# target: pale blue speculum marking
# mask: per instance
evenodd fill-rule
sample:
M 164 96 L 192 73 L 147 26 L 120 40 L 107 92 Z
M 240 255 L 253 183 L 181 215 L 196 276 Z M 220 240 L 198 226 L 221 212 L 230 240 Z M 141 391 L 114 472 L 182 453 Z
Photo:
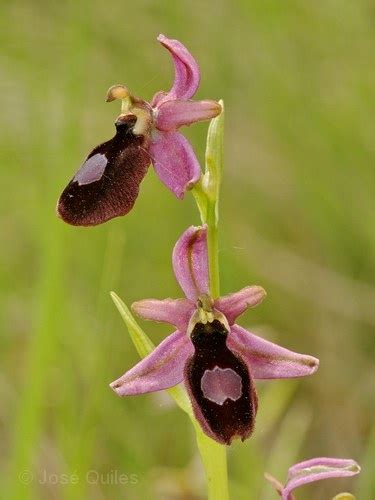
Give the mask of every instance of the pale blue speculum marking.
M 108 161 L 104 154 L 97 153 L 86 161 L 84 163 L 78 171 L 74 178 L 74 181 L 77 181 L 79 185 L 86 185 L 94 182 L 100 180 L 103 174 Z
M 227 399 L 231 399 L 232 401 L 236 401 L 241 397 L 242 391 L 242 381 L 240 376 L 230 368 L 223 369 L 217 366 L 212 370 L 206 370 L 201 379 L 201 388 L 205 398 L 221 406 L 222 406 Z

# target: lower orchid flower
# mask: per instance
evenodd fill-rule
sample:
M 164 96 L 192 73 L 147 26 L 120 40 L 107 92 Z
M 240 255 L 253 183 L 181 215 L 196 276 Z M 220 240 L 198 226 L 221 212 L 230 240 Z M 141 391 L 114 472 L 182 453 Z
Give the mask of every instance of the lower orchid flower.
M 320 457 L 298 463 L 289 468 L 286 484 L 284 486 L 277 480 L 269 474 L 265 474 L 266 479 L 270 481 L 283 500 L 294 500 L 293 491 L 299 487 L 314 482 L 325 479 L 334 478 L 349 477 L 358 474 L 361 470 L 359 465 L 354 460 L 348 459 L 330 458 Z
M 209 280 L 207 250 L 207 231 L 205 227 L 191 227 L 184 232 L 176 244 L 173 253 L 173 266 L 176 277 L 187 298 L 162 300 L 150 299 L 136 302 L 131 306 L 139 316 L 145 319 L 170 323 L 176 327 L 176 331 L 170 335 L 150 354 L 111 385 L 118 395 L 125 396 L 152 392 L 170 388 L 184 381 L 196 417 L 206 435 L 223 444 L 230 444 L 235 436 L 246 440 L 253 431 L 257 407 L 257 397 L 254 379 L 275 379 L 299 377 L 313 374 L 318 367 L 318 359 L 307 355 L 295 353 L 252 334 L 235 323 L 236 318 L 248 308 L 258 305 L 266 295 L 264 289 L 258 286 L 249 286 L 235 293 L 214 299 L 209 295 Z

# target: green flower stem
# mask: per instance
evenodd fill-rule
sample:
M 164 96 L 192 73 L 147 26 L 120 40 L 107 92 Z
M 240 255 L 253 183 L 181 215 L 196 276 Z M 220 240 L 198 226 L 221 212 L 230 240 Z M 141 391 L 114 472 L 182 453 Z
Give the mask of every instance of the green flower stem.
M 208 500 L 229 500 L 226 447 L 218 443 L 211 439 L 203 433 L 196 419 L 194 423 L 198 447 L 205 470 L 207 486 L 207 496 Z
M 213 298 L 219 297 L 220 291 L 218 245 L 219 197 L 223 165 L 224 106 L 223 101 L 219 101 L 222 108 L 222 113 L 211 121 L 208 132 L 205 159 L 205 172 L 200 181 L 196 184 L 192 190 L 194 196 L 201 216 L 202 223 L 207 225 L 208 234 L 207 239 L 209 267 L 210 289 Z
M 219 297 L 220 293 L 219 259 L 218 250 L 218 227 L 217 206 L 217 202 L 208 202 L 206 222 L 207 224 L 207 244 L 208 250 L 209 272 L 209 277 L 211 296 L 215 298 Z
M 206 224 L 207 214 L 207 196 L 203 189 L 202 184 L 202 180 L 200 179 L 197 184 L 195 184 L 191 191 L 195 199 L 200 215 L 202 224 Z
M 218 245 L 219 197 L 223 163 L 224 104 L 221 100 L 222 113 L 211 121 L 208 132 L 205 162 L 205 172 L 201 179 L 194 187 L 192 192 L 197 204 L 203 224 L 207 224 L 207 237 L 210 291 L 213 298 L 219 297 L 220 293 L 219 262 Z M 197 421 L 193 419 L 197 440 L 198 447 L 204 467 L 207 481 L 208 500 L 229 500 L 227 465 L 226 447 L 211 439 L 203 433 Z

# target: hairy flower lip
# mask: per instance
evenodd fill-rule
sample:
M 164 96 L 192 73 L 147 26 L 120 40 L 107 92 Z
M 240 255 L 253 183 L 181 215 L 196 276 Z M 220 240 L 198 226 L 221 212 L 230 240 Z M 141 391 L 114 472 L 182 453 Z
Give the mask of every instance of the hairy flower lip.
M 266 295 L 264 289 L 258 286 L 246 287 L 238 292 L 213 300 L 209 297 L 209 286 L 207 244 L 207 227 L 191 226 L 184 232 L 175 245 L 172 256 L 174 273 L 186 297 L 181 299 L 146 299 L 133 303 L 132 308 L 142 319 L 171 323 L 178 329 L 156 347 L 154 351 L 121 377 L 114 383 L 116 391 L 120 396 L 156 391 L 171 387 L 185 380 L 185 384 L 191 399 L 194 412 L 204 432 L 219 442 L 229 444 L 235 435 L 239 435 L 243 440 L 252 433 L 257 406 L 256 392 L 253 379 L 291 378 L 311 375 L 316 371 L 319 362 L 316 358 L 291 351 L 259 337 L 235 324 L 235 319 L 249 307 L 253 307 L 260 303 Z M 207 363 L 206 369 L 215 374 L 215 362 L 220 369 L 220 374 L 227 373 L 229 368 L 237 374 L 242 373 L 241 380 L 246 382 L 250 413 L 253 419 L 233 430 L 233 435 L 228 434 L 228 430 L 213 429 L 207 418 L 208 407 L 203 411 L 197 402 L 196 397 L 199 392 L 199 379 L 188 378 L 197 372 L 191 372 L 189 366 L 203 367 L 202 363 Z M 203 350 L 200 356 L 196 357 L 199 344 Z M 233 411 L 238 411 L 237 402 L 233 400 Z M 202 331 L 214 335 L 201 337 Z M 205 357 L 207 351 L 211 351 L 211 359 Z M 236 394 L 236 389 L 232 388 L 228 394 Z M 215 381 L 215 376 L 210 376 L 207 380 Z M 230 374 L 228 381 L 236 379 Z M 218 397 L 222 398 L 222 392 L 218 391 Z M 215 350 L 217 358 L 212 357 Z

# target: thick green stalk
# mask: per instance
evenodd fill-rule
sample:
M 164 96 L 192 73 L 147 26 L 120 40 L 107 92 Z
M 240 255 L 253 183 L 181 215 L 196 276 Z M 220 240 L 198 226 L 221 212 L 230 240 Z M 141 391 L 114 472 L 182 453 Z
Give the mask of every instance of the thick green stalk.
M 202 223 L 202 224 L 206 224 L 207 214 L 207 196 L 203 189 L 202 184 L 202 179 L 200 179 L 196 185 L 192 188 L 192 193 L 195 199 L 200 215 Z
M 224 123 L 224 106 L 223 101 L 219 101 L 223 112 L 211 121 L 208 132 L 205 160 L 205 172 L 200 181 L 194 187 L 192 191 L 196 201 L 201 217 L 202 223 L 207 225 L 207 240 L 209 267 L 210 289 L 213 298 L 219 297 L 220 292 L 218 242 L 219 202 L 220 187 L 222 175 L 223 163 L 223 145 Z
M 218 244 L 219 198 L 223 160 L 224 104 L 220 101 L 222 108 L 221 114 L 210 122 L 207 140 L 205 173 L 199 183 L 194 187 L 193 192 L 200 214 L 202 223 L 207 225 L 207 239 L 209 270 L 210 294 L 214 299 L 220 295 L 219 263 Z M 226 447 L 207 437 L 203 432 L 194 418 L 193 422 L 196 432 L 198 447 L 204 467 L 207 481 L 208 500 L 229 500 Z
M 198 447 L 204 467 L 205 471 L 207 487 L 207 494 L 208 500 L 229 500 L 227 465 L 226 447 L 211 439 L 203 433 L 196 420 L 195 422 L 195 428 Z
M 213 298 L 219 297 L 220 293 L 219 259 L 218 250 L 218 227 L 217 206 L 217 202 L 213 202 L 209 201 L 207 208 L 207 216 L 206 220 L 207 228 L 207 244 L 208 250 L 209 272 L 210 291 Z

